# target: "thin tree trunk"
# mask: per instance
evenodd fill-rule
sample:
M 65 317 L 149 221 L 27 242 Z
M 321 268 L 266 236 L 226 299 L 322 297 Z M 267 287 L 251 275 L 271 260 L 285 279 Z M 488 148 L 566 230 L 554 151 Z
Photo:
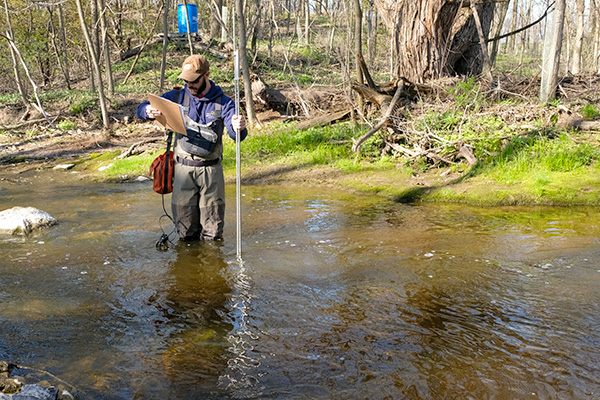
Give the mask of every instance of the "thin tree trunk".
M 63 74 L 68 89 L 71 90 L 69 79 L 63 64 L 62 57 L 56 43 L 56 31 L 54 23 L 53 14 L 53 5 L 49 5 L 47 8 L 49 14 L 50 30 L 51 41 L 54 49 L 58 64 L 60 69 Z
M 310 45 L 310 1 L 306 0 L 304 1 L 305 9 L 305 34 L 304 32 L 305 41 L 306 45 Z
M 97 61 L 100 57 L 100 41 L 99 28 L 98 17 L 99 19 L 98 12 L 98 5 L 96 0 L 92 0 L 88 3 L 90 3 L 91 11 L 91 39 L 93 44 L 93 48 Z
M 499 36 L 501 33 L 508 9 L 509 5 L 509 1 L 508 0 L 501 2 L 496 4 L 496 8 L 494 14 L 494 16 L 490 30 L 490 36 L 493 38 Z M 500 41 L 498 40 L 494 40 L 491 45 L 490 52 L 490 63 L 492 66 L 496 64 L 495 63 L 498 52 Z
M 23 85 L 21 76 L 18 65 L 16 54 L 12 47 L 9 46 L 11 54 L 15 79 L 21 98 L 23 103 L 26 108 L 26 115 L 31 107 L 31 104 L 28 98 Z M 4 4 L 6 13 L 7 25 L 8 29 L 7 34 L 9 40 L 13 40 L 14 35 L 10 15 L 9 8 L 6 0 L 4 0 Z
M 98 60 L 94 51 L 94 47 L 86 24 L 81 0 L 75 0 L 77 7 L 82 30 L 85 40 L 86 41 L 95 73 L 98 79 L 98 90 L 97 90 L 99 99 L 104 127 L 108 129 L 109 123 L 108 114 L 102 81 L 100 66 Z
M 355 63 L 355 70 L 357 82 L 362 85 L 364 82 L 364 76 L 362 72 L 361 65 L 361 60 L 363 59 L 362 50 L 362 11 L 360 3 L 360 0 L 353 0 L 354 12 L 354 41 Z M 362 113 L 364 113 L 364 105 L 363 98 L 359 93 L 358 100 L 358 110 Z
M 39 98 L 37 92 L 37 86 L 31 76 L 28 69 L 24 59 L 20 52 L 13 41 L 9 39 L 9 44 L 12 48 L 18 57 L 27 76 L 30 82 L 33 89 L 37 104 L 32 105 L 37 108 L 39 112 L 41 112 L 50 126 L 55 129 L 56 127 L 49 118 L 42 106 Z
M 565 9 L 565 0 L 556 0 L 554 10 L 549 14 L 549 18 L 546 25 L 542 71 L 540 93 L 540 102 L 546 103 L 555 98 L 558 79 L 563 32 Z
M 68 49 L 66 37 L 66 27 L 64 19 L 63 3 L 58 5 L 59 17 L 59 25 L 61 41 L 61 47 L 62 51 L 61 52 L 63 59 L 65 71 L 66 78 L 70 85 L 70 69 L 69 64 Z
M 165 4 L 163 20 L 163 44 L 161 65 L 160 82 L 160 92 L 164 92 L 165 82 L 166 60 L 167 49 L 168 45 L 168 14 L 170 7 L 170 0 L 165 0 Z
M 247 43 L 246 28 L 246 23 L 243 8 L 243 0 L 235 0 L 236 6 L 236 15 L 238 24 L 239 50 L 239 55 L 242 69 L 244 84 L 244 96 L 246 104 L 246 110 L 249 127 L 252 127 L 258 123 L 256 116 L 254 105 L 247 54 L 246 41 Z
M 592 9 L 591 13 L 593 13 L 594 17 L 595 23 L 591 23 L 594 28 L 594 57 L 592 65 L 592 70 L 600 74 L 600 9 L 597 5 L 596 0 L 592 0 Z
M 219 37 L 221 32 L 221 23 L 220 23 L 218 15 L 213 15 L 210 22 L 210 39 L 214 39 Z M 223 6 L 223 0 L 214 0 L 214 6 L 216 10 L 221 11 Z M 226 24 L 226 21 L 222 21 L 225 22 Z
M 573 52 L 571 72 L 574 74 L 579 74 L 581 71 L 582 49 L 583 45 L 584 29 L 585 29 L 584 20 L 585 3 L 584 0 L 577 0 L 575 4 L 577 8 L 576 15 L 577 26 L 576 31 L 573 48 Z
M 511 31 L 515 31 L 517 29 L 518 15 L 518 6 L 519 0 L 513 0 L 513 5 L 511 17 Z M 516 35 L 511 35 L 508 40 L 507 49 L 507 53 L 512 55 L 516 55 Z
M 273 22 L 271 18 L 267 17 L 268 22 L 269 26 L 269 30 L 268 51 L 268 55 L 269 59 L 272 59 L 273 55 L 274 27 L 275 29 L 275 27 Z M 274 9 L 274 0 L 269 0 L 269 10 L 270 10 Z M 269 14 L 267 11 L 267 15 Z
M 107 9 L 105 4 L 105 0 L 99 0 L 100 16 L 100 22 L 102 34 L 102 41 L 104 57 L 106 79 L 109 95 L 114 96 L 114 82 L 112 72 L 112 66 L 110 54 L 110 44 L 108 40 L 107 26 L 106 19 L 106 13 Z
M 187 32 L 188 44 L 189 42 L 190 55 L 194 55 L 194 48 L 193 43 L 191 38 L 190 25 L 189 15 L 187 6 L 188 4 L 186 0 L 184 0 L 184 10 L 186 21 Z
M 368 44 L 369 58 L 369 62 L 372 66 L 374 64 L 377 52 L 377 41 L 378 33 L 377 35 L 378 23 L 378 15 L 373 3 L 370 3 L 368 15 Z
M 521 39 L 520 60 L 520 64 L 522 64 L 525 56 L 525 54 L 528 49 L 529 38 L 531 35 L 529 30 L 525 30 L 521 32 Z M 528 0 L 528 6 L 525 12 L 525 22 L 521 25 L 529 25 L 531 21 L 532 0 Z
M 570 70 L 571 64 L 571 18 L 569 18 L 571 14 L 568 11 L 568 3 L 565 7 L 565 12 L 563 32 L 564 32 L 565 42 L 566 48 L 564 52 L 566 60 L 564 64 L 567 72 L 571 71 Z
M 304 37 L 301 24 L 301 16 L 302 4 L 303 0 L 298 0 L 299 4 L 298 8 L 296 11 L 296 31 L 298 39 L 298 44 L 303 46 L 304 42 Z

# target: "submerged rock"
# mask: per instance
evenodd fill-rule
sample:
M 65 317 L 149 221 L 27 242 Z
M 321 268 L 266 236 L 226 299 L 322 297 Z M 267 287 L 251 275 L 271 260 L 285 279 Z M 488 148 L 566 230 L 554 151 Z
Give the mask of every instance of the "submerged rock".
M 48 227 L 57 223 L 57 220 L 48 213 L 33 207 L 14 207 L 0 212 L 0 233 L 19 235 L 28 234 L 37 229 Z
M 36 384 L 25 384 L 22 388 L 18 393 L 10 395 L 0 394 L 0 400 L 6 399 L 17 400 L 57 400 L 59 397 L 59 389 L 55 387 L 47 387 Z
M 18 366 L 4 361 L 0 361 L 0 400 L 75 400 L 76 389 L 70 385 L 64 382 L 59 380 L 54 376 L 50 376 L 51 380 L 60 382 L 54 384 L 45 379 L 48 374 L 47 372 Z M 69 386 L 72 388 L 67 390 L 65 386 Z M 26 383 L 33 381 L 38 383 Z M 16 371 L 16 375 L 11 373 Z

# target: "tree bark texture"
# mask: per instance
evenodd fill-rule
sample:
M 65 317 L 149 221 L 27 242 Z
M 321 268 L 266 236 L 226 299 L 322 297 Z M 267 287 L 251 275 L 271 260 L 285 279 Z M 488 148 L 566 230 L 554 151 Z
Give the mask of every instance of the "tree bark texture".
M 477 29 L 469 7 L 459 1 L 445 0 L 374 0 L 384 22 L 392 34 L 394 51 L 398 61 L 397 75 L 416 83 L 449 75 L 476 75 L 482 72 L 483 62 Z M 487 39 L 495 7 L 494 3 L 477 4 L 483 34 Z
M 546 29 L 542 65 L 542 70 L 540 92 L 540 99 L 543 104 L 555 98 L 558 79 L 563 33 L 565 10 L 565 0 L 556 0 L 554 8 L 549 15 L 550 17 L 546 25 Z
M 217 38 L 221 36 L 221 22 L 219 18 L 218 14 L 214 14 L 211 19 L 210 24 L 210 36 L 212 39 Z M 215 0 L 214 5 L 215 9 L 219 12 L 221 12 L 223 5 L 223 0 Z M 226 24 L 228 22 L 224 21 L 222 21 Z
M 490 36 L 493 37 L 499 36 L 501 33 L 509 6 L 509 1 L 508 0 L 497 3 L 493 18 L 491 23 L 490 32 Z M 494 65 L 498 52 L 500 41 L 496 40 L 491 43 L 489 49 L 490 61 L 492 65 Z
M 250 77 L 250 71 L 248 62 L 246 45 L 247 41 L 245 15 L 243 9 L 244 2 L 241 0 L 235 0 L 236 12 L 236 19 L 238 26 L 239 57 L 243 75 L 244 87 L 244 95 L 246 106 L 246 110 L 249 127 L 253 127 L 258 123 L 256 116 L 252 92 L 252 85 Z
M 579 74 L 581 71 L 581 66 L 584 31 L 585 26 L 584 23 L 585 0 L 577 0 L 575 4 L 576 4 L 576 31 L 573 48 L 572 64 L 571 71 L 574 74 Z

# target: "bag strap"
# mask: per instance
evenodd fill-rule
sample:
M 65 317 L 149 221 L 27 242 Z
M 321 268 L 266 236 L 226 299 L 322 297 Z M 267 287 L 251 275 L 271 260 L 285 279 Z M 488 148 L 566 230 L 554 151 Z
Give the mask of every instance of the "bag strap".
M 167 146 L 165 156 L 165 169 L 163 183 L 163 192 L 167 190 L 168 188 L 168 179 L 170 160 L 170 150 L 173 136 L 173 132 L 172 130 L 168 130 L 167 142 Z

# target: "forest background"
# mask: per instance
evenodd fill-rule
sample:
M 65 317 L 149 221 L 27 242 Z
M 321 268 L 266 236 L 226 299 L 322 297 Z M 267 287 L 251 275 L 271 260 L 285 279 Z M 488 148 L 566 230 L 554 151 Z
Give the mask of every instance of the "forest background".
M 526 0 L 468 2 L 435 0 L 400 1 L 382 0 L 313 0 L 194 1 L 54 0 L 50 1 L 4 0 L 4 19 L 0 21 L 0 162 L 16 174 L 28 168 L 50 168 L 62 163 L 100 179 L 130 180 L 146 173 L 149 163 L 164 147 L 164 131 L 153 124 L 134 120 L 135 108 L 151 93 L 159 94 L 182 82 L 177 79 L 182 61 L 191 53 L 205 54 L 211 61 L 211 78 L 234 97 L 233 38 L 241 55 L 243 82 L 242 107 L 252 129 L 242 148 L 244 183 L 288 182 L 330 185 L 385 195 L 399 201 L 455 201 L 491 205 L 539 204 L 548 205 L 599 205 L 600 197 L 598 122 L 600 93 L 600 6 L 596 0 L 552 1 Z M 188 23 L 180 34 L 187 3 L 198 8 L 197 33 Z M 229 178 L 233 177 L 234 143 L 226 143 L 224 164 Z

